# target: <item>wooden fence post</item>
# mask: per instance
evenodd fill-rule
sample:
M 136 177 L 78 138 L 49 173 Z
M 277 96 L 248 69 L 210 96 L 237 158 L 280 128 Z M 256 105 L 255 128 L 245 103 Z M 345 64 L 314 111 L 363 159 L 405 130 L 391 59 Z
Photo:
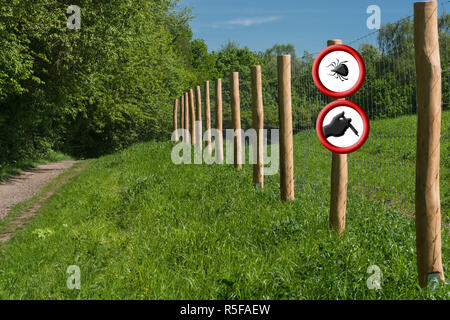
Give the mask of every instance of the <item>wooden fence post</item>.
M 205 103 L 205 115 L 206 121 L 205 125 L 206 137 L 206 149 L 208 154 L 212 154 L 211 137 L 211 131 L 210 133 L 211 125 L 210 102 L 210 96 L 209 81 L 205 81 L 204 87 Z
M 189 96 L 188 92 L 185 92 L 184 96 L 185 104 L 184 121 L 185 119 L 185 131 L 186 133 L 185 142 L 190 143 L 191 141 L 191 137 L 189 125 Z
M 190 113 L 190 117 L 191 137 L 191 142 L 194 146 L 196 142 L 195 114 L 194 99 L 194 94 L 193 89 L 190 89 L 189 92 L 189 97 Z
M 222 164 L 224 160 L 223 151 L 223 134 L 222 129 L 223 131 L 222 124 L 222 79 L 218 78 L 215 82 L 215 93 L 216 111 L 215 128 L 219 131 L 219 135 L 216 139 L 216 161 L 218 164 Z
M 263 147 L 263 137 L 264 121 L 263 100 L 262 89 L 261 66 L 251 66 L 251 77 L 252 99 L 252 126 L 255 131 L 257 136 L 256 161 L 253 165 L 253 184 L 258 187 L 259 186 L 262 190 L 264 186 L 264 178 Z
M 417 261 L 419 283 L 420 287 L 426 287 L 430 276 L 438 278 L 445 282 L 442 264 L 441 247 L 441 217 L 439 179 L 440 157 L 441 109 L 442 98 L 441 87 L 441 70 L 439 48 L 437 5 L 436 1 L 414 3 L 414 28 L 415 56 L 418 110 L 416 169 L 415 214 Z
M 175 133 L 175 142 L 177 142 L 179 141 L 178 132 L 177 118 L 178 116 L 178 99 L 176 99 L 174 100 L 173 117 L 173 129 Z
M 344 232 L 345 228 L 346 218 L 347 187 L 348 181 L 348 173 L 347 154 L 342 154 L 332 153 L 331 179 L 330 196 L 330 212 L 329 221 L 330 227 L 334 229 L 340 235 Z M 327 45 L 329 46 L 337 44 L 342 44 L 342 40 L 336 39 L 334 40 L 328 40 Z
M 230 79 L 231 101 L 232 121 L 232 125 L 234 133 L 234 167 L 238 170 L 242 170 L 242 142 L 241 129 L 240 106 L 239 79 L 239 72 L 232 72 Z
M 200 149 L 198 150 L 202 150 L 203 141 L 202 130 L 202 108 L 201 95 L 201 91 L 200 86 L 196 86 L 195 98 L 196 102 L 196 113 L 197 111 L 196 118 L 196 130 L 195 128 L 196 134 L 196 146 Z
M 280 136 L 280 188 L 282 201 L 292 201 L 295 199 L 294 186 L 293 153 L 293 139 L 292 116 L 291 80 L 291 56 L 289 55 L 278 56 L 278 94 L 279 114 Z
M 184 141 L 184 131 L 185 127 L 184 120 L 184 113 L 185 105 L 184 98 L 184 94 L 182 94 L 180 98 L 181 103 L 180 106 L 180 126 L 182 130 L 180 135 L 181 141 Z

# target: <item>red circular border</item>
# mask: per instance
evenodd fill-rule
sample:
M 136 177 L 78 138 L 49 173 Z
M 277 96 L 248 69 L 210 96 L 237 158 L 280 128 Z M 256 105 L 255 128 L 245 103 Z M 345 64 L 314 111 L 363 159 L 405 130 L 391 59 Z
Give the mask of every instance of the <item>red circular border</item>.
M 351 101 L 347 100 L 338 100 L 332 102 L 323 108 L 319 114 L 316 123 L 316 132 L 319 139 L 323 146 L 329 150 L 335 153 L 342 154 L 346 154 L 351 153 L 359 149 L 366 141 L 369 135 L 370 127 L 369 119 L 365 111 L 357 104 Z M 322 125 L 326 115 L 333 109 L 339 106 L 346 106 L 352 108 L 358 112 L 362 119 L 363 123 L 364 131 L 362 137 L 353 145 L 346 147 L 339 147 L 335 146 L 328 142 L 323 133 Z
M 316 86 L 321 92 L 330 97 L 339 99 L 340 98 L 345 98 L 350 96 L 357 92 L 360 88 L 365 80 L 366 72 L 365 64 L 360 54 L 354 49 L 346 45 L 336 44 L 327 47 L 319 53 L 315 60 L 313 64 L 312 71 L 313 80 Z M 320 63 L 326 55 L 334 51 L 344 51 L 350 54 L 357 60 L 360 71 L 360 74 L 358 80 L 355 85 L 351 88 L 347 90 L 342 92 L 338 92 L 332 91 L 326 88 L 322 83 L 319 77 L 319 67 Z

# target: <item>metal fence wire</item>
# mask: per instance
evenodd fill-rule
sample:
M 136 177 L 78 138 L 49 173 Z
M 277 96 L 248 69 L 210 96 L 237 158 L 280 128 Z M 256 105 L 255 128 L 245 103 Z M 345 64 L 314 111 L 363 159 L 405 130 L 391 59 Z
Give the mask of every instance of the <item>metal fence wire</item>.
M 323 226 L 326 221 L 340 233 L 345 229 L 355 228 L 358 233 L 347 233 L 351 237 L 362 234 L 361 241 L 372 241 L 370 235 L 376 230 L 385 241 L 376 243 L 380 255 L 392 254 L 392 250 L 383 250 L 383 246 L 391 246 L 402 241 L 414 242 L 417 234 L 425 235 L 428 248 L 436 243 L 437 221 L 415 222 L 416 154 L 417 142 L 429 137 L 432 142 L 419 143 L 419 151 L 437 145 L 436 136 L 430 137 L 430 132 L 437 133 L 435 112 L 439 108 L 435 104 L 427 110 L 420 110 L 430 121 L 420 123 L 420 132 L 425 136 L 418 136 L 417 97 L 417 83 L 414 38 L 414 18 L 409 16 L 392 23 L 385 24 L 378 30 L 351 41 L 343 38 L 343 43 L 359 51 L 366 65 L 366 77 L 363 86 L 353 96 L 346 98 L 362 106 L 370 120 L 370 132 L 368 140 L 359 150 L 344 157 L 334 157 L 333 168 L 337 169 L 347 159 L 348 170 L 347 193 L 345 198 L 345 172 L 333 171 L 333 176 L 342 173 L 343 178 L 331 186 L 332 153 L 319 142 L 315 128 L 319 112 L 330 102 L 330 98 L 321 93 L 315 86 L 312 75 L 312 65 L 319 52 L 311 54 L 306 51 L 302 57 L 297 56 L 290 46 L 278 48 L 276 54 L 263 54 L 262 81 L 264 128 L 268 130 L 266 140 L 270 146 L 270 160 L 278 154 L 280 160 L 279 175 L 265 175 L 264 188 L 273 197 L 273 187 L 279 185 L 281 193 L 281 200 L 288 201 L 294 200 L 294 193 L 306 210 L 311 207 L 307 222 Z M 442 88 L 440 156 L 440 183 L 441 221 L 442 230 L 450 228 L 449 198 L 450 194 L 450 98 L 449 85 L 450 79 L 448 47 L 450 40 L 449 30 L 450 16 L 447 12 L 450 0 L 438 5 L 439 49 L 442 74 Z M 225 135 L 225 131 L 239 125 L 235 117 L 240 111 L 242 129 L 247 130 L 252 127 L 253 122 L 251 74 L 250 67 L 239 70 L 239 89 L 236 85 L 236 74 L 222 78 L 223 144 L 226 161 L 235 139 Z M 417 247 L 417 259 L 420 286 L 427 285 L 425 270 L 429 270 L 428 261 L 440 261 L 441 251 L 450 252 L 448 238 L 443 238 L 442 246 L 434 246 L 433 250 Z M 418 191 L 430 187 L 428 179 L 430 167 L 418 167 Z M 216 127 L 215 83 L 210 82 L 211 118 L 211 127 Z M 427 199 L 418 194 L 417 204 L 419 208 L 429 201 L 433 202 L 433 209 L 437 204 L 434 191 Z M 291 81 L 293 142 L 290 135 L 289 80 Z M 206 129 L 205 99 L 202 95 L 202 132 Z M 281 129 L 280 141 L 270 141 L 271 131 Z M 430 35 L 435 43 L 435 30 L 426 35 L 424 29 L 417 29 L 420 39 Z M 437 59 L 437 52 L 432 50 L 432 58 L 421 57 L 417 60 L 427 64 L 426 59 Z M 242 146 L 244 156 L 249 149 L 249 141 L 245 140 Z M 418 16 L 419 28 L 426 18 L 422 11 Z M 420 161 L 427 157 L 436 159 L 435 155 L 420 154 Z M 277 57 L 283 51 L 289 51 L 291 57 Z M 430 214 L 428 208 L 418 211 L 421 216 Z M 437 78 L 429 76 L 427 85 L 422 84 L 421 90 Z M 410 264 L 414 263 L 414 251 L 411 246 Z M 434 120 L 429 131 L 424 125 Z M 291 155 L 292 141 L 294 157 L 293 169 Z M 290 59 L 291 80 L 287 71 Z M 436 186 L 433 172 L 432 191 Z M 386 259 L 390 264 L 396 263 L 395 259 Z M 236 103 L 239 90 L 240 106 Z M 417 65 L 417 70 L 424 70 L 423 66 Z M 261 178 L 257 168 L 255 177 Z M 325 48 L 328 39 L 323 39 Z M 241 165 L 235 164 L 235 168 L 240 169 Z M 260 98 L 257 104 L 260 112 Z M 353 249 L 349 247 L 349 257 Z
M 366 69 L 366 79 L 360 90 L 348 99 L 357 103 L 365 110 L 369 117 L 371 126 L 369 138 L 363 147 L 358 151 L 348 155 L 347 217 L 354 219 L 364 219 L 368 226 L 376 221 L 380 214 L 392 214 L 408 219 L 414 216 L 414 205 L 417 121 L 416 78 L 414 43 L 414 26 L 413 17 L 409 16 L 395 22 L 384 25 L 380 29 L 351 41 L 344 39 L 343 43 L 357 49 L 365 61 Z M 316 137 L 315 124 L 319 111 L 331 101 L 315 87 L 312 77 L 312 63 L 319 52 L 311 54 L 306 52 L 302 57 L 292 56 L 292 103 L 294 138 L 295 193 L 310 194 L 309 200 L 317 205 L 319 201 L 325 210 L 329 208 L 330 177 L 331 167 L 331 152 L 324 148 Z M 443 223 L 443 228 L 449 227 L 450 160 L 448 156 L 450 148 L 449 123 L 450 113 L 449 84 L 450 80 L 448 47 L 450 39 L 448 29 L 450 16 L 447 12 L 450 1 L 439 4 L 439 40 L 442 71 L 442 112 L 441 147 L 441 204 Z M 270 129 L 279 129 L 278 116 L 278 91 L 276 57 L 262 69 L 264 116 L 264 128 L 268 129 L 267 138 L 270 145 Z M 244 130 L 251 128 L 252 110 L 250 79 L 250 69 L 239 70 L 241 113 L 241 125 Z M 230 80 L 228 75 L 222 79 L 223 117 L 223 130 L 231 129 Z M 214 129 L 216 124 L 215 83 L 210 81 L 211 125 Z M 206 128 L 204 96 L 202 92 L 203 132 Z M 273 180 L 272 176 L 265 179 Z
M 348 181 L 347 216 L 369 220 L 367 216 L 373 214 L 382 207 L 388 210 L 383 212 L 400 213 L 406 218 L 414 216 L 415 169 L 417 114 L 416 83 L 414 47 L 414 30 L 413 17 L 406 17 L 396 22 L 384 25 L 381 29 L 352 41 L 342 41 L 359 51 L 364 60 L 367 72 L 365 82 L 359 91 L 348 99 L 357 103 L 366 111 L 371 122 L 369 139 L 359 151 L 348 155 Z M 305 191 L 310 188 L 329 190 L 331 163 L 331 152 L 324 148 L 316 137 L 315 122 L 319 112 L 330 100 L 315 87 L 311 73 L 312 63 L 316 54 L 307 54 L 293 64 L 292 77 L 294 142 L 295 156 L 296 193 Z M 450 144 L 449 137 L 449 65 L 448 46 L 450 39 L 448 30 L 449 20 L 446 10 L 449 2 L 439 4 L 439 30 L 442 73 L 442 112 L 441 149 L 441 204 L 444 229 L 449 225 L 448 191 L 450 182 L 448 157 Z

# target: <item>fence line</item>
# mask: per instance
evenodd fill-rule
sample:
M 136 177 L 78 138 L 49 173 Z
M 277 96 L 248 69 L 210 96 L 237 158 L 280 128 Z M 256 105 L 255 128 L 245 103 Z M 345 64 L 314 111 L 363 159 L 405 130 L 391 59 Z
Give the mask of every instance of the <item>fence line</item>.
M 232 72 L 230 76 L 230 85 L 231 103 L 232 127 L 234 134 L 234 141 L 233 145 L 234 147 L 234 154 L 233 152 L 234 160 L 234 167 L 238 170 L 242 170 L 242 153 L 241 128 L 240 105 L 239 77 L 239 72 Z
M 294 190 L 294 174 L 293 149 L 292 109 L 291 84 L 291 56 L 289 55 L 278 56 L 278 91 L 279 113 L 280 139 L 280 179 L 281 199 L 284 201 L 292 201 L 295 199 Z
M 180 98 L 180 126 L 182 130 L 181 129 L 180 137 L 181 141 L 184 141 L 184 125 L 184 111 L 185 105 L 184 98 L 184 94 L 182 94 Z
M 202 131 L 202 108 L 201 91 L 200 86 L 196 86 L 195 89 L 195 108 L 196 112 L 195 121 L 195 126 L 196 124 L 195 131 L 196 136 L 195 143 L 196 147 L 201 151 L 202 149 L 202 142 L 203 138 Z
M 211 140 L 211 135 L 210 131 L 211 127 L 211 117 L 210 102 L 210 98 L 209 81 L 205 81 L 204 86 L 204 91 L 205 111 L 205 118 L 206 124 L 205 122 L 206 140 L 206 149 L 209 155 L 212 153 Z
M 215 82 L 216 116 L 215 126 L 219 133 L 218 137 L 216 137 L 217 141 L 216 142 L 216 161 L 218 164 L 222 164 L 224 160 L 223 151 L 223 132 L 222 109 L 222 79 L 218 78 Z
M 185 120 L 185 134 L 186 132 L 185 141 L 187 143 L 191 143 L 191 135 L 189 134 L 190 130 L 189 131 L 190 127 L 189 125 L 190 123 L 189 115 L 190 111 L 189 102 L 189 96 L 188 92 L 185 92 L 184 94 L 185 108 L 184 114 Z
M 332 153 L 332 159 L 330 179 L 330 204 L 329 223 L 331 228 L 335 229 L 338 234 L 340 235 L 345 231 L 346 215 L 347 191 L 348 177 L 348 169 L 347 154 L 342 154 Z M 337 39 L 327 41 L 327 46 L 342 44 L 342 40 Z
M 176 142 L 178 142 L 179 141 L 178 132 L 177 115 L 178 111 L 178 99 L 176 99 L 174 100 L 173 115 L 173 126 L 175 135 L 174 140 Z
M 441 219 L 439 181 L 440 153 L 441 111 L 441 70 L 439 50 L 438 20 L 436 12 L 437 6 L 436 2 L 420 2 L 414 4 L 414 30 L 417 85 L 418 115 L 416 173 L 416 190 L 415 195 L 417 260 L 419 283 L 423 288 L 427 285 L 428 277 L 436 276 L 444 281 L 441 252 Z
M 194 94 L 193 89 L 190 89 L 189 92 L 189 96 L 190 114 L 190 118 L 191 138 L 191 142 L 194 146 L 196 143 L 196 133 L 195 120 L 196 118 L 195 113 L 194 98 Z
M 256 149 L 256 161 L 253 167 L 253 184 L 258 187 L 262 189 L 264 188 L 264 174 L 263 151 L 263 140 L 264 118 L 263 100 L 262 85 L 261 66 L 251 66 L 251 80 L 252 102 L 252 127 L 256 133 L 256 140 L 257 145 Z
M 414 202 L 416 201 L 416 226 L 419 278 L 420 286 L 426 286 L 428 274 L 437 273 L 443 280 L 440 243 L 430 241 L 440 235 L 441 215 L 430 214 L 429 200 L 420 200 L 420 195 L 430 196 L 430 191 L 422 188 L 430 183 L 422 177 L 429 177 L 429 167 L 438 168 L 431 176 L 439 177 L 439 159 L 435 145 L 440 135 L 427 136 L 432 125 L 440 122 L 440 118 L 421 126 L 421 119 L 427 116 L 426 110 L 433 111 L 435 116 L 448 109 L 449 101 L 448 85 L 450 81 L 448 50 L 448 28 L 437 33 L 437 21 L 433 27 L 437 41 L 442 68 L 442 91 L 434 87 L 442 97 L 442 102 L 421 102 L 421 81 L 415 74 L 430 74 L 419 71 L 427 64 L 417 61 L 418 41 L 412 37 L 412 29 L 421 30 L 423 34 L 431 32 L 428 24 L 417 22 L 419 9 L 415 9 L 415 24 L 410 16 L 346 43 L 355 47 L 363 57 L 367 68 L 365 85 L 351 99 L 363 107 L 371 120 L 371 131 L 369 140 L 360 152 L 338 158 L 322 147 L 315 137 L 315 122 L 320 109 L 328 103 L 328 99 L 315 88 L 311 78 L 311 66 L 315 54 L 292 61 L 292 79 L 284 79 L 285 74 L 279 70 L 278 96 L 275 90 L 260 93 L 257 83 L 258 70 L 251 66 L 252 107 L 252 128 L 277 128 L 277 122 L 281 130 L 280 152 L 280 191 L 282 200 L 294 200 L 293 161 L 289 161 L 293 133 L 296 133 L 294 145 L 304 155 L 297 159 L 297 176 L 302 176 L 302 183 L 296 187 L 305 190 L 305 186 L 324 187 L 330 183 L 330 174 L 324 169 L 331 164 L 330 225 L 341 234 L 345 227 L 345 216 L 368 221 L 368 212 L 373 212 L 364 198 L 383 205 L 390 211 L 409 217 L 414 217 Z M 230 75 L 230 82 L 225 84 L 231 95 L 226 97 L 225 122 L 235 130 L 241 128 L 241 102 L 239 94 L 239 74 L 235 72 Z M 215 101 L 215 126 L 221 133 L 219 139 L 215 138 L 217 163 L 223 163 L 222 80 L 216 78 Z M 237 169 L 242 168 L 242 152 L 241 137 L 234 136 L 234 164 Z M 443 207 L 445 211 L 447 196 L 439 204 L 439 178 L 433 188 L 434 208 Z M 190 104 L 185 93 L 184 104 L 188 111 L 191 106 L 191 129 L 196 130 L 192 124 L 195 119 L 194 106 L 190 88 Z M 253 183 L 263 185 L 262 173 L 262 166 L 254 166 Z M 434 158 L 421 161 L 419 157 L 430 154 L 429 149 L 435 150 Z M 209 96 L 209 89 L 205 84 L 205 104 Z M 445 141 L 449 138 L 448 132 L 444 132 L 440 139 Z M 392 225 L 392 232 L 401 232 L 398 225 Z M 449 176 L 445 165 L 441 170 L 444 177 Z M 449 179 L 444 179 L 440 182 L 448 187 Z M 197 106 L 197 119 L 201 119 L 201 112 Z M 287 56 L 279 58 L 278 68 L 283 61 Z M 433 105 L 431 109 L 423 109 L 423 105 Z M 242 112 L 247 113 L 251 109 L 244 106 Z M 348 177 L 336 175 L 348 171 Z M 433 4 L 422 3 L 414 6 L 428 6 Z M 437 6 L 442 10 L 448 2 Z M 242 126 L 248 127 L 244 116 Z M 189 116 L 185 108 L 184 121 Z M 273 105 L 277 100 L 279 105 L 278 109 Z M 264 116 L 258 116 L 259 108 Z M 417 174 L 417 189 L 414 183 Z M 447 224 L 449 216 L 444 214 Z M 427 140 L 431 147 L 425 147 Z M 431 261 L 431 256 L 437 259 Z

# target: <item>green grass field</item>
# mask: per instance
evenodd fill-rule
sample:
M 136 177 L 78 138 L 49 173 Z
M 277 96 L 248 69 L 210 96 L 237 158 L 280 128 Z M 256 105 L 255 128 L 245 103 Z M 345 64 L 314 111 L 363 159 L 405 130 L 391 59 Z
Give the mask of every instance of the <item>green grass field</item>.
M 417 283 L 415 248 L 414 206 L 411 198 L 414 191 L 415 117 L 402 118 L 372 122 L 372 136 L 361 150 L 349 156 L 349 194 L 347 214 L 347 229 L 341 238 L 328 228 L 329 179 L 331 154 L 321 147 L 313 131 L 298 133 L 294 139 L 296 201 L 284 204 L 279 199 L 279 175 L 265 176 L 265 189 L 262 193 L 251 186 L 252 168 L 248 164 L 238 173 L 229 165 L 173 165 L 170 159 L 173 143 L 148 143 L 136 145 L 122 152 L 90 161 L 87 169 L 60 189 L 48 200 L 28 226 L 7 243 L 0 245 L 0 299 L 421 299 L 450 299 L 449 283 L 434 291 L 420 289 Z M 449 278 L 450 240 L 448 201 L 449 197 L 449 137 L 442 139 L 441 197 L 445 204 L 442 209 L 444 227 L 442 234 L 444 272 Z M 66 285 L 69 265 L 78 265 L 81 270 L 81 290 L 69 290 Z M 383 274 L 380 290 L 369 290 L 366 282 L 371 275 L 366 271 L 370 265 L 377 265 Z M 386 125 L 412 138 L 380 139 Z M 449 134 L 450 112 L 444 112 L 442 133 Z

